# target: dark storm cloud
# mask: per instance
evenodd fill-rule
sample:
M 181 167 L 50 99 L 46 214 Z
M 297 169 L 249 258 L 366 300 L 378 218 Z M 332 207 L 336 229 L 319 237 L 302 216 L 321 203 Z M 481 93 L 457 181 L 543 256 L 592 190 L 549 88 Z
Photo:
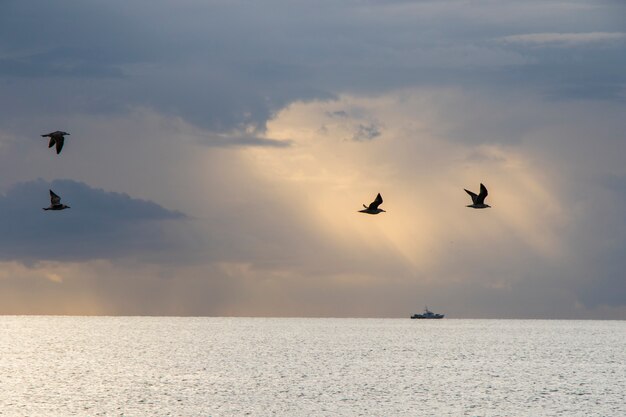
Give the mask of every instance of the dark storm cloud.
M 5 260 L 16 260 L 25 262 L 47 260 L 77 260 L 100 259 L 133 256 L 137 254 L 164 251 L 174 246 L 177 242 L 170 241 L 163 226 L 166 222 L 186 219 L 182 213 L 166 209 L 153 202 L 132 198 L 128 195 L 92 188 L 83 183 L 67 180 L 48 182 L 41 180 L 16 184 L 0 198 L 0 209 L 5 219 L 0 226 L 0 259 Z M 72 207 L 63 211 L 45 211 L 41 208 L 49 206 L 49 188 L 62 197 L 62 202 Z
M 181 117 L 201 127 L 214 131 L 226 131 L 243 126 L 262 127 L 275 111 L 295 99 L 330 97 L 329 92 L 302 81 L 310 77 L 310 67 L 289 63 L 290 59 L 264 55 L 272 49 L 272 36 L 265 26 L 272 23 L 241 12 L 238 6 L 216 3 L 183 2 L 175 7 L 163 2 L 151 3 L 148 9 L 139 4 L 129 5 L 123 2 L 89 5 L 67 0 L 54 4 L 43 2 L 27 5 L 20 2 L 5 2 L 0 7 L 0 49 L 0 79 L 6 79 L 7 94 L 21 97 L 18 102 L 0 104 L 7 120 L 25 115 L 31 109 L 39 108 L 52 97 L 63 101 L 63 105 L 45 108 L 48 114 L 123 112 L 130 106 L 147 106 L 167 114 Z M 66 86 L 68 81 L 80 79 L 80 88 Z M 259 27 L 233 31 L 237 25 Z M 118 80 L 103 83 L 102 78 Z
M 534 63 L 512 73 L 513 80 L 525 81 L 532 81 L 549 97 L 567 100 L 576 99 L 594 99 L 624 101 L 624 86 L 626 82 L 624 71 L 626 67 L 626 40 L 615 44 L 610 41 L 606 44 L 575 44 L 571 47 L 557 48 L 544 48 L 526 49 L 522 52 L 523 47 L 512 47 L 521 53 L 525 53 L 529 55 Z
M 41 107 L 42 97 L 63 97 L 63 105 L 45 109 L 49 113 L 126 111 L 129 106 L 147 106 L 167 114 L 177 116 L 207 130 L 223 132 L 247 126 L 262 129 L 275 112 L 295 100 L 328 99 L 341 92 L 377 92 L 417 85 L 500 86 L 504 88 L 534 88 L 559 97 L 615 98 L 617 87 L 626 83 L 626 45 L 612 40 L 608 54 L 602 44 L 546 51 L 510 39 L 534 39 L 531 32 L 597 32 L 599 24 L 606 33 L 619 33 L 624 25 L 609 18 L 621 5 L 608 3 L 605 8 L 569 8 L 559 2 L 536 2 L 532 9 L 510 3 L 478 2 L 463 14 L 462 3 L 454 1 L 434 2 L 322 2 L 316 5 L 273 0 L 262 2 L 151 2 L 147 8 L 143 2 L 86 3 L 72 0 L 41 2 L 4 1 L 0 7 L 0 80 L 5 79 L 5 95 L 20 97 L 20 103 L 0 103 L 1 118 L 27 117 L 29 109 Z M 545 19 L 543 9 L 559 8 L 563 20 Z M 493 18 L 517 8 L 522 9 L 516 21 Z M 66 80 L 80 80 L 80 88 L 68 87 Z
M 8 77 L 29 78 L 57 77 L 74 78 L 118 78 L 124 75 L 122 70 L 114 66 L 99 62 L 90 59 L 88 51 L 76 52 L 72 54 L 68 54 L 60 50 L 54 50 L 44 53 L 34 54 L 26 56 L 0 58 L 0 74 Z M 73 58 L 69 58 L 65 55 L 73 55 L 80 56 L 80 59 Z

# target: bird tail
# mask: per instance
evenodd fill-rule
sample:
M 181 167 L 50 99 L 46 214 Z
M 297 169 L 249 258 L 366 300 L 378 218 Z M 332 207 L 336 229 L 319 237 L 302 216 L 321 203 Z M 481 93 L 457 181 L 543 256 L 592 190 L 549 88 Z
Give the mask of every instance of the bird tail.
M 367 209 L 368 207 L 368 205 L 367 207 L 364 203 L 363 206 L 363 207 Z

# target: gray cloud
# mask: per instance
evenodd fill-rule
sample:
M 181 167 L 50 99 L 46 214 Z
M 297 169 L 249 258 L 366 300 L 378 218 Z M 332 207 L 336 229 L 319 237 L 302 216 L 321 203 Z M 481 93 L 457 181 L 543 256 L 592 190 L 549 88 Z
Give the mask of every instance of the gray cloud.
M 624 235 L 623 149 L 626 46 L 619 34 L 626 33 L 623 2 L 561 1 L 325 1 L 313 3 L 278 0 L 209 2 L 185 0 L 83 2 L 78 0 L 36 1 L 0 1 L 0 160 L 3 169 L 0 211 L 7 220 L 0 227 L 0 260 L 34 264 L 52 261 L 59 270 L 76 260 L 74 275 L 62 283 L 79 297 L 96 287 L 117 306 L 109 313 L 192 314 L 402 315 L 426 301 L 449 307 L 454 316 L 523 317 L 531 310 L 538 317 L 582 317 L 598 306 L 623 306 Z M 406 210 L 405 234 L 415 219 L 429 218 L 429 225 L 450 209 L 446 186 L 459 192 L 459 210 L 465 210 L 462 188 L 483 181 L 489 181 L 495 208 L 488 218 L 450 211 L 447 224 L 406 236 L 394 229 L 393 219 Z M 547 207 L 532 207 L 526 224 L 504 216 L 503 197 L 510 187 L 549 196 L 568 209 L 551 218 L 568 218 L 567 228 L 542 220 Z M 274 140 L 267 123 L 292 106 L 313 101 L 330 103 L 350 95 L 355 106 L 329 107 L 309 131 L 297 134 L 310 114 L 303 112 L 289 125 L 293 140 Z M 324 228 L 365 201 L 351 195 L 356 187 L 366 197 L 380 187 L 389 217 L 355 220 L 350 233 L 342 232 L 354 219 L 346 216 L 333 234 Z M 548 261 L 535 253 L 537 242 L 524 242 L 524 226 L 563 238 L 568 246 Z M 423 273 L 421 262 L 411 263 L 410 245 L 424 234 L 445 263 Z M 441 233 L 459 234 L 481 223 L 486 234 L 477 246 L 474 234 L 463 248 L 452 242 L 443 249 L 434 246 Z M 54 158 L 38 135 L 58 128 L 72 133 L 60 158 Z M 48 204 L 48 188 L 54 188 L 72 208 L 57 214 L 40 210 Z M 368 113 L 359 101 L 386 101 L 392 91 L 401 103 L 386 114 L 384 104 Z M 190 214 L 193 219 L 153 203 L 94 188 L 86 184 L 143 196 Z M 40 290 L 40 301 L 49 298 L 35 271 L 29 279 L 23 295 Z M 409 206 L 426 182 L 436 204 Z M 505 178 L 520 169 L 538 176 L 512 175 L 513 184 L 496 183 L 495 168 Z M 23 283 L 18 276 L 1 282 L 4 293 Z M 85 266 L 94 258 L 117 264 L 109 269 Z M 169 259 L 193 258 L 189 265 L 163 266 Z M 174 297 L 171 306 L 155 306 L 152 299 Z M 37 178 L 77 178 L 73 181 L 31 181 Z M 498 236 L 489 235 L 494 220 L 500 227 Z M 406 108 L 412 93 L 421 104 Z M 189 228 L 199 235 L 191 248 Z M 333 144 L 323 153 L 325 136 Z M 440 169 L 454 166 L 444 179 Z M 363 148 L 378 149 L 373 158 Z
M 2 118 L 27 117 L 31 109 L 44 109 L 49 114 L 125 111 L 129 105 L 152 107 L 158 111 L 183 118 L 200 127 L 220 133 L 251 125 L 262 129 L 275 112 L 292 101 L 331 98 L 339 92 L 376 92 L 419 85 L 492 85 L 520 89 L 531 88 L 557 95 L 611 99 L 617 95 L 593 92 L 613 89 L 625 84 L 626 44 L 616 44 L 610 54 L 588 48 L 575 51 L 530 51 L 519 41 L 545 39 L 605 40 L 623 32 L 623 25 L 609 18 L 621 10 L 621 5 L 607 3 L 603 8 L 565 7 L 559 2 L 536 2 L 524 7 L 509 3 L 477 2 L 468 11 L 458 2 L 324 2 L 318 6 L 274 0 L 262 4 L 178 2 L 175 6 L 165 2 L 153 2 L 146 9 L 141 2 L 130 4 L 119 1 L 95 4 L 66 0 L 55 2 L 3 2 L 0 18 L 0 39 L 12 39 L 0 45 L 0 73 L 3 78 L 15 78 L 6 87 L 8 96 L 21 96 L 20 103 L 0 103 Z M 549 22 L 551 31 L 536 30 L 548 25 L 544 11 L 556 9 L 570 19 Z M 492 18 L 517 8 L 519 18 L 514 25 L 509 20 Z M 49 109 L 49 97 L 62 97 L 63 104 Z M 535 34 L 519 35 L 521 29 L 535 28 Z M 80 80 L 80 87 L 68 86 L 67 80 Z M 578 21 L 580 27 L 571 27 L 567 22 Z M 508 39 L 505 44 L 492 39 Z
M 54 49 L 42 53 L 32 54 L 24 56 L 17 56 L 0 58 L 0 74 L 7 77 L 28 78 L 42 78 L 46 77 L 57 78 L 119 78 L 124 76 L 123 70 L 113 65 L 110 65 L 97 59 L 93 59 L 92 54 L 88 51 L 65 51 L 61 49 Z
M 618 32 L 591 32 L 587 33 L 540 33 L 513 35 L 502 37 L 501 41 L 506 42 L 540 46 L 567 47 L 600 43 L 605 43 L 622 42 L 626 40 L 626 33 Z
M 179 221 L 186 218 L 182 213 L 168 210 L 152 202 L 132 198 L 124 194 L 103 191 L 73 180 L 57 180 L 50 183 L 41 180 L 16 184 L 7 193 L 0 197 L 0 210 L 9 221 L 0 224 L 0 246 L 3 260 L 15 260 L 27 262 L 46 260 L 80 260 L 131 257 L 144 253 L 167 251 L 181 242 L 169 240 L 164 224 L 170 221 Z M 49 205 L 49 188 L 62 197 L 62 202 L 72 208 L 57 212 L 41 210 Z
M 237 133 L 223 134 L 214 134 L 208 137 L 206 141 L 201 142 L 210 146 L 226 147 L 237 146 L 258 146 L 278 148 L 283 148 L 291 146 L 293 142 L 288 140 L 279 140 L 263 137 L 253 134 Z
M 372 123 L 366 125 L 364 124 L 359 124 L 351 140 L 358 141 L 367 141 L 372 140 L 380 136 L 381 132 L 379 126 L 372 122 Z
M 610 190 L 614 192 L 626 203 L 626 176 L 620 176 L 614 174 L 610 175 L 605 175 L 598 181 L 598 185 L 605 187 Z
M 329 117 L 334 118 L 338 118 L 343 119 L 349 117 L 348 113 L 347 112 L 343 110 L 339 110 L 339 111 L 326 112 L 326 115 Z

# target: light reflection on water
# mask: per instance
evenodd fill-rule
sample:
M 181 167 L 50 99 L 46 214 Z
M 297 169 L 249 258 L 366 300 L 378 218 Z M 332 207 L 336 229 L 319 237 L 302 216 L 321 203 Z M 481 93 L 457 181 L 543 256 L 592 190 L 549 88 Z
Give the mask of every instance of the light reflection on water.
M 154 416 L 306 416 L 626 416 L 626 321 L 567 321 L 347 319 L 182 318 L 142 317 L 0 317 L 0 416 L 93 416 L 97 415 Z

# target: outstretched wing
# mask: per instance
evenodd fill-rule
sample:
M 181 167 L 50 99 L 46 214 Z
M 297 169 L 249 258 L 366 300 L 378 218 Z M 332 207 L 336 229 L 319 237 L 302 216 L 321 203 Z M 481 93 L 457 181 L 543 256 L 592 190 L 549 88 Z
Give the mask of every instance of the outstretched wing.
M 61 151 L 63 147 L 64 143 L 64 138 L 62 135 L 56 138 L 56 152 L 58 155 Z M 52 138 L 51 141 L 52 143 Z
M 60 204 L 61 198 L 51 190 L 49 190 L 50 194 L 51 202 L 52 206 Z
M 379 209 L 378 208 L 378 206 L 383 203 L 383 201 L 382 196 L 378 192 L 376 199 L 369 205 L 368 209 L 373 210 Z
M 480 186 L 480 192 L 477 199 L 477 203 L 480 204 L 484 204 L 484 201 L 488 194 L 488 191 L 485 186 L 481 183 Z
M 477 203 L 478 195 L 466 189 L 464 189 L 466 193 L 467 193 L 471 196 L 472 200 L 472 201 L 475 205 Z
M 54 137 L 50 137 L 50 139 L 48 147 L 50 148 L 55 145 L 56 141 L 55 141 Z

